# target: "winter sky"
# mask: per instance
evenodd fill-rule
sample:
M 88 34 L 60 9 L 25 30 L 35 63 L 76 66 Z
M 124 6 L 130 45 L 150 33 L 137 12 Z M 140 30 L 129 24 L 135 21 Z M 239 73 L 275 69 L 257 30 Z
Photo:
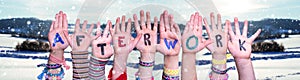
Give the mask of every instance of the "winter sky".
M 54 15 L 61 10 L 68 14 L 69 23 L 74 23 L 76 18 L 84 19 L 88 20 L 92 22 L 100 21 L 103 23 L 107 20 L 112 20 L 113 23 L 116 18 L 122 15 L 132 18 L 132 14 L 138 14 L 140 9 L 145 9 L 145 11 L 150 11 L 152 15 L 151 14 L 152 19 L 155 16 L 159 17 L 159 14 L 165 9 L 167 10 L 175 16 L 175 21 L 179 23 L 184 23 L 188 20 L 190 15 L 198 10 L 203 16 L 208 17 L 208 14 L 205 13 L 205 10 L 200 10 L 194 7 L 200 7 L 200 9 L 211 9 L 209 8 L 203 8 L 203 6 L 212 6 L 216 8 L 217 12 L 223 16 L 222 20 L 228 19 L 232 21 L 234 17 L 238 17 L 241 21 L 246 19 L 251 20 L 260 20 L 266 18 L 285 18 L 300 19 L 300 0 L 211 0 L 200 0 L 193 2 L 195 0 L 0 0 L 0 19 L 10 18 L 31 17 L 35 17 L 44 20 L 54 20 Z M 181 17 L 177 19 L 176 17 Z

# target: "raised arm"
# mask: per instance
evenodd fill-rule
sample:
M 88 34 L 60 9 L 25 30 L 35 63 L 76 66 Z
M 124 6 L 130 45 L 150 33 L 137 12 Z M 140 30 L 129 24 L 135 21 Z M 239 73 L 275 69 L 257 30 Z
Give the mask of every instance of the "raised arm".
M 139 51 L 140 51 L 141 55 L 139 63 L 140 64 L 139 69 L 139 70 L 137 73 L 138 78 L 144 80 L 149 80 L 153 79 L 152 71 L 154 64 L 156 50 L 157 36 L 157 22 L 158 22 L 156 17 L 154 17 L 154 24 L 152 27 L 151 23 L 150 12 L 146 12 L 146 24 L 145 21 L 145 15 L 143 10 L 141 10 L 140 13 L 140 24 L 138 21 L 137 16 L 135 13 L 133 16 L 135 27 L 137 33 L 142 35 L 141 39 L 139 40 L 137 45 L 136 46 Z
M 174 19 L 173 15 L 167 13 L 169 12 L 165 11 L 161 14 L 160 19 L 160 42 L 158 46 L 157 45 L 157 49 L 160 53 L 164 54 L 164 71 L 162 77 L 163 79 L 172 80 L 179 80 L 179 66 L 178 62 L 179 60 L 178 55 L 180 51 L 181 43 L 181 37 L 180 30 L 178 26 L 174 21 Z
M 80 28 L 80 21 L 78 18 L 76 21 L 74 34 L 72 35 L 68 35 L 67 33 L 69 32 L 65 31 L 65 36 L 70 36 L 67 39 L 72 49 L 71 55 L 72 59 L 73 67 L 73 79 L 88 79 L 88 74 L 89 66 L 88 61 L 89 63 L 88 56 L 89 56 L 88 52 L 88 48 L 93 40 L 98 36 L 92 36 L 91 34 L 94 27 L 94 24 L 91 24 L 90 28 L 87 31 L 86 27 L 89 25 L 87 25 L 87 21 L 85 20 L 82 26 L 82 28 Z
M 233 56 L 234 57 L 237 68 L 239 75 L 239 79 L 242 80 L 255 80 L 255 76 L 254 72 L 253 67 L 250 56 L 251 54 L 251 45 L 252 43 L 259 34 L 260 34 L 261 30 L 260 28 L 254 35 L 253 35 L 249 38 L 247 38 L 248 26 L 248 21 L 246 20 L 244 21 L 244 25 L 242 34 L 241 34 L 239 25 L 238 20 L 238 18 L 234 18 L 235 34 L 233 31 L 231 27 L 231 23 L 227 20 L 225 25 L 229 27 L 230 40 L 228 44 L 229 51 L 230 51 Z
M 213 42 L 213 43 L 207 46 L 208 50 L 212 53 L 212 64 L 211 68 L 212 72 L 210 74 L 210 79 L 216 80 L 214 79 L 218 79 L 217 80 L 223 79 L 227 79 L 228 77 L 229 76 L 225 73 L 227 72 L 226 67 L 227 69 L 226 64 L 227 59 L 226 56 L 227 47 L 228 37 L 228 26 L 222 27 L 221 19 L 221 15 L 219 14 L 217 14 L 217 24 L 215 24 L 215 17 L 214 13 L 211 13 L 210 15 L 211 27 L 209 28 L 205 28 L 207 29 L 212 33 L 209 35 Z M 205 26 L 209 27 L 208 23 L 206 19 L 204 19 Z
M 131 52 L 136 45 L 139 40 L 140 40 L 141 36 L 140 34 L 135 38 L 132 37 L 130 33 L 131 33 L 131 18 L 129 18 L 126 26 L 126 17 L 122 15 L 121 24 L 120 26 L 120 20 L 119 16 L 116 20 L 116 23 L 114 27 L 115 28 L 110 28 L 110 30 L 113 36 L 113 47 L 115 52 L 114 59 L 113 70 L 114 74 L 110 74 L 109 77 L 113 77 L 110 79 L 117 80 L 125 80 L 127 79 L 126 70 L 126 65 L 129 53 Z
M 49 55 L 48 64 L 41 64 L 37 66 L 39 67 L 43 66 L 45 67 L 43 71 L 38 77 L 39 80 L 42 80 L 45 75 L 45 78 L 50 80 L 55 79 L 62 79 L 64 75 L 64 71 L 62 67 L 63 66 L 67 69 L 69 69 L 69 66 L 66 64 L 64 56 L 64 51 L 69 45 L 68 41 L 67 43 L 67 38 L 68 37 L 64 36 L 64 31 L 67 30 L 68 27 L 67 18 L 66 14 L 61 11 L 55 16 L 55 21 L 53 21 L 50 27 L 50 30 L 48 34 L 48 40 L 50 44 L 51 51 Z M 58 76 L 53 76 L 55 74 Z
M 89 71 L 89 78 L 95 80 L 102 80 L 106 79 L 105 74 L 105 66 L 109 58 L 113 55 L 114 51 L 112 46 L 110 45 L 112 40 L 112 36 L 109 31 L 109 30 L 112 26 L 112 23 L 109 21 L 108 20 L 105 28 L 103 32 L 102 31 L 100 28 L 100 22 L 97 23 L 97 31 L 98 32 L 95 34 L 99 36 L 95 38 L 96 39 L 92 41 L 92 51 L 93 53 L 91 57 L 90 56 Z
M 197 80 L 196 68 L 195 64 L 196 58 L 196 53 L 203 49 L 204 48 L 211 43 L 212 43 L 212 41 L 211 39 L 207 40 L 203 39 L 205 38 L 203 37 L 202 36 L 203 31 L 202 33 L 203 28 L 202 23 L 202 15 L 201 17 L 197 11 L 196 13 L 191 15 L 190 19 L 187 23 L 184 31 L 182 35 L 182 47 L 183 51 L 182 58 L 181 77 L 182 80 Z M 208 35 L 210 35 L 210 31 L 207 29 L 210 27 L 206 26 L 205 25 Z

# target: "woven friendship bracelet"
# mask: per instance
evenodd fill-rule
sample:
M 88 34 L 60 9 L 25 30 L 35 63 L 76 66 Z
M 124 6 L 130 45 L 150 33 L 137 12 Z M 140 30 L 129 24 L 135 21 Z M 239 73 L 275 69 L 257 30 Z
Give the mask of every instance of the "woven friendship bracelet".
M 91 67 L 90 65 L 89 69 L 95 71 L 100 71 L 105 70 L 105 69 L 104 65 L 103 67 Z
M 235 69 L 234 65 L 233 67 L 230 67 L 224 70 L 220 70 L 212 66 L 211 69 L 214 73 L 221 74 L 225 74 L 230 70 L 235 70 Z
M 104 75 L 99 77 L 95 77 L 90 75 L 89 78 L 89 80 L 105 80 L 105 76 Z
M 163 69 L 163 73 L 166 75 L 171 76 L 178 76 L 179 74 L 179 69 L 175 69 L 171 70 L 173 69 L 168 69 L 164 67 Z
M 163 74 L 162 79 L 165 80 L 179 80 L 179 76 L 170 76 Z
M 88 51 L 71 51 L 72 54 L 77 54 L 88 53 Z
M 144 62 L 140 60 L 139 63 L 140 66 L 147 67 L 153 67 L 155 62 L 154 61 L 152 62 Z
M 87 59 L 72 59 L 72 63 L 80 63 L 78 64 L 83 63 L 88 63 L 90 61 Z
M 86 76 L 73 76 L 73 80 L 75 79 L 80 80 L 84 80 L 88 79 L 89 76 L 88 75 Z
M 79 68 L 83 68 L 84 67 L 85 68 L 89 66 L 89 63 L 78 64 L 74 64 L 73 62 L 73 67 Z
M 100 77 L 104 75 L 105 75 L 105 71 L 96 72 L 90 71 L 88 72 L 90 76 L 95 77 Z
M 94 56 L 90 56 L 90 61 L 97 62 L 105 62 L 109 60 L 107 59 L 101 59 Z
M 228 74 L 225 74 L 226 76 L 224 79 L 214 78 L 213 79 L 212 72 L 210 72 L 209 75 L 210 80 L 228 80 L 229 76 Z
M 226 64 L 227 59 L 220 60 L 212 59 L 212 64 Z
M 87 53 L 85 54 L 73 54 L 71 55 L 72 59 L 88 59 L 89 54 Z
M 62 65 L 58 64 L 43 64 L 45 63 L 37 65 L 37 67 L 45 67 L 49 69 L 54 69 L 61 68 Z
M 74 72 L 78 72 L 79 73 L 84 72 L 88 72 L 89 70 L 89 68 L 84 68 L 78 69 L 74 68 L 73 71 Z

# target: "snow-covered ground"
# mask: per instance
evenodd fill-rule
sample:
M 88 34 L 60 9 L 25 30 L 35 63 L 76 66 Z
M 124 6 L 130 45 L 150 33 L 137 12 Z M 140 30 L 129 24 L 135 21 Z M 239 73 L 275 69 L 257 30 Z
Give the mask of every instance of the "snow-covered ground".
M 267 79 L 267 78 L 275 80 L 291 80 L 300 79 L 300 58 L 289 58 L 287 59 L 282 59 L 270 60 L 272 59 L 264 60 L 258 60 L 252 61 L 254 67 L 255 73 L 257 79 Z M 0 79 L 7 80 L 32 80 L 37 79 L 36 77 L 40 74 L 43 69 L 35 66 L 41 63 L 46 63 L 48 60 L 40 59 L 23 59 L 7 57 L 0 57 Z M 295 47 L 300 47 L 300 35 L 293 35 L 289 38 L 279 39 L 274 40 L 282 44 L 288 49 L 285 51 L 300 51 L 300 49 Z M 15 38 L 8 35 L 0 34 L 1 41 L 0 46 L 5 46 L 4 48 L 0 48 L 0 50 L 15 50 L 10 48 L 5 47 L 14 47 L 18 42 L 20 43 L 27 39 L 23 38 Z M 197 70 L 198 80 L 207 80 L 209 79 L 208 75 L 210 71 L 210 64 L 206 65 L 196 65 Z M 139 51 L 134 51 L 129 54 L 128 63 L 138 63 Z M 202 55 L 209 51 L 205 49 L 197 54 L 197 60 L 210 60 L 212 56 L 208 55 Z M 127 67 L 128 80 L 134 80 L 134 74 L 138 69 L 131 67 Z M 229 79 L 234 80 L 238 80 L 238 75 L 237 70 L 232 70 L 228 72 L 229 76 Z M 158 70 L 154 70 L 153 74 L 156 80 L 161 80 L 162 69 Z M 163 55 L 158 53 L 157 53 L 155 58 L 156 64 L 163 64 Z M 14 53 L 10 53 L 13 54 L 25 55 L 34 56 L 48 56 L 50 53 L 42 53 L 38 54 L 34 53 L 30 54 Z M 258 57 L 275 56 L 280 56 L 284 54 L 253 54 L 252 56 Z M 72 80 L 72 67 L 70 70 L 66 70 L 65 80 Z M 106 76 L 110 68 L 111 70 L 112 65 L 106 65 Z M 235 66 L 235 62 L 230 62 L 226 64 L 229 66 Z M 70 59 L 70 54 L 66 52 L 65 57 Z M 71 66 L 72 62 L 66 62 Z M 70 51 L 71 49 L 69 48 L 65 51 Z M 294 53 L 285 53 L 288 54 L 292 54 Z M 0 52 L 1 55 L 4 52 Z M 296 55 L 300 53 L 295 53 Z M 181 57 L 179 59 L 181 62 Z M 229 58 L 232 59 L 232 57 Z

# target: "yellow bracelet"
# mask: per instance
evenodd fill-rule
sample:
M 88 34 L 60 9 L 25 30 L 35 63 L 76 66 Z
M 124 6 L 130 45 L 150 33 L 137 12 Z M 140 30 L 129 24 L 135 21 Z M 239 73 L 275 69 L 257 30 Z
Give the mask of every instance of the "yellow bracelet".
M 175 69 L 171 70 L 173 69 L 168 69 L 164 67 L 163 71 L 165 75 L 172 76 L 178 76 L 179 74 L 179 69 Z
M 227 59 L 220 60 L 212 59 L 212 64 L 226 64 L 227 60 Z

